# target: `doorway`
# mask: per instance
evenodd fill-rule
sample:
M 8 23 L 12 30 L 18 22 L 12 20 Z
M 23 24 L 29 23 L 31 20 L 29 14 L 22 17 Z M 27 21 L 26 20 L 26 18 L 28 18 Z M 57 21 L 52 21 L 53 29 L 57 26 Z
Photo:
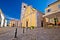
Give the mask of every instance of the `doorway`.
M 43 21 L 41 21 L 41 27 L 43 27 Z
M 28 29 L 28 21 L 26 21 L 26 26 Z

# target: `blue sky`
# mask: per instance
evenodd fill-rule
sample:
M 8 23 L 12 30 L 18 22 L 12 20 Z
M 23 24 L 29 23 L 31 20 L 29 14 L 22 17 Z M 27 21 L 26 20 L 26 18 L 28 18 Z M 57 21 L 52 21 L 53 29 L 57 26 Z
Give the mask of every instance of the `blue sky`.
M 5 15 L 7 19 L 20 19 L 21 10 L 21 6 L 22 2 L 23 2 L 29 5 L 32 5 L 33 8 L 35 8 L 40 11 L 44 13 L 45 10 L 44 10 L 48 5 L 49 4 L 55 2 L 57 0 L 0 0 L 0 7 Z

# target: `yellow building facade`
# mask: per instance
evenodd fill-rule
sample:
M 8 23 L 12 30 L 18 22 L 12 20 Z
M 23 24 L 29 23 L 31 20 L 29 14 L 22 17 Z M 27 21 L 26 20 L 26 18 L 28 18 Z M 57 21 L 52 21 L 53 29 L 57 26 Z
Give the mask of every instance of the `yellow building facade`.
M 9 26 L 12 27 L 14 26 L 15 22 L 14 20 L 10 20 Z
M 35 9 L 31 9 L 31 7 L 29 6 L 26 9 L 25 13 L 25 12 L 22 20 L 22 25 L 24 27 L 28 26 L 28 27 L 35 26 L 36 27 L 36 10 Z M 31 13 L 31 12 L 33 12 Z M 32 11 L 33 10 L 33 11 Z
M 38 11 L 30 6 L 28 6 L 25 4 L 24 3 L 22 7 L 24 8 L 21 9 L 24 9 L 22 15 L 21 14 L 21 19 L 22 27 L 31 27 L 32 26 L 37 27 L 37 21 L 38 23 L 37 19 L 37 15 L 41 14 L 42 15 L 44 14 L 41 13 L 37 14 Z M 40 22 L 42 20 L 41 18 Z M 23 6 L 24 6 L 25 7 L 23 7 Z M 41 16 L 41 17 L 42 17 L 43 16 Z M 38 18 L 38 20 L 39 20 L 39 19 Z
M 46 21 L 46 22 L 50 23 L 55 24 L 58 22 L 60 22 L 60 0 L 57 0 L 57 1 L 53 3 L 48 5 L 48 6 L 45 10 L 45 15 L 42 17 L 45 17 Z
M 18 27 L 18 21 L 14 19 L 12 19 L 11 21 L 10 19 L 9 27 Z

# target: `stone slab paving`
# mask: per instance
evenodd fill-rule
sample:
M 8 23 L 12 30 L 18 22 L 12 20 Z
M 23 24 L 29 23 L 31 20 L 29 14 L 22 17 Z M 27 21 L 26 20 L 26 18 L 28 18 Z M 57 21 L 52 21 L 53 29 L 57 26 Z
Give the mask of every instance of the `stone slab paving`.
M 0 35 L 0 40 L 60 40 L 60 28 L 54 28 L 50 29 L 40 28 L 36 28 L 32 30 L 27 29 L 29 30 L 26 31 L 25 29 L 25 33 L 23 33 L 23 29 L 22 28 L 18 28 L 17 33 L 17 38 L 14 39 L 14 33 L 15 29 L 11 29 L 10 31 L 5 34 L 1 36 Z
M 0 35 L 5 33 L 8 32 L 8 31 L 13 29 L 17 27 L 3 27 L 1 28 L 0 29 Z
M 6 29 L 9 31 L 4 30 L 6 31 L 1 33 L 3 34 L 0 34 L 0 40 L 12 40 L 12 39 L 14 36 L 15 27 L 14 28 L 10 28 Z
M 58 28 L 53 29 L 55 28 L 52 29 L 47 29 L 41 28 L 37 28 L 33 30 L 28 30 L 26 33 L 22 34 L 21 33 L 18 37 L 18 40 L 60 40 L 60 29 Z

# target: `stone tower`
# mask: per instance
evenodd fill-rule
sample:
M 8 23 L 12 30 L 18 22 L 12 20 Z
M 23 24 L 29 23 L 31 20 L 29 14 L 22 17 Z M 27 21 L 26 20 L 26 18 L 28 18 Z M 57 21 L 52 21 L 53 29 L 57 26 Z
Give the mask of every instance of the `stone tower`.
M 22 2 L 21 13 L 21 20 L 23 17 L 24 13 L 27 6 L 27 4 L 23 3 Z

